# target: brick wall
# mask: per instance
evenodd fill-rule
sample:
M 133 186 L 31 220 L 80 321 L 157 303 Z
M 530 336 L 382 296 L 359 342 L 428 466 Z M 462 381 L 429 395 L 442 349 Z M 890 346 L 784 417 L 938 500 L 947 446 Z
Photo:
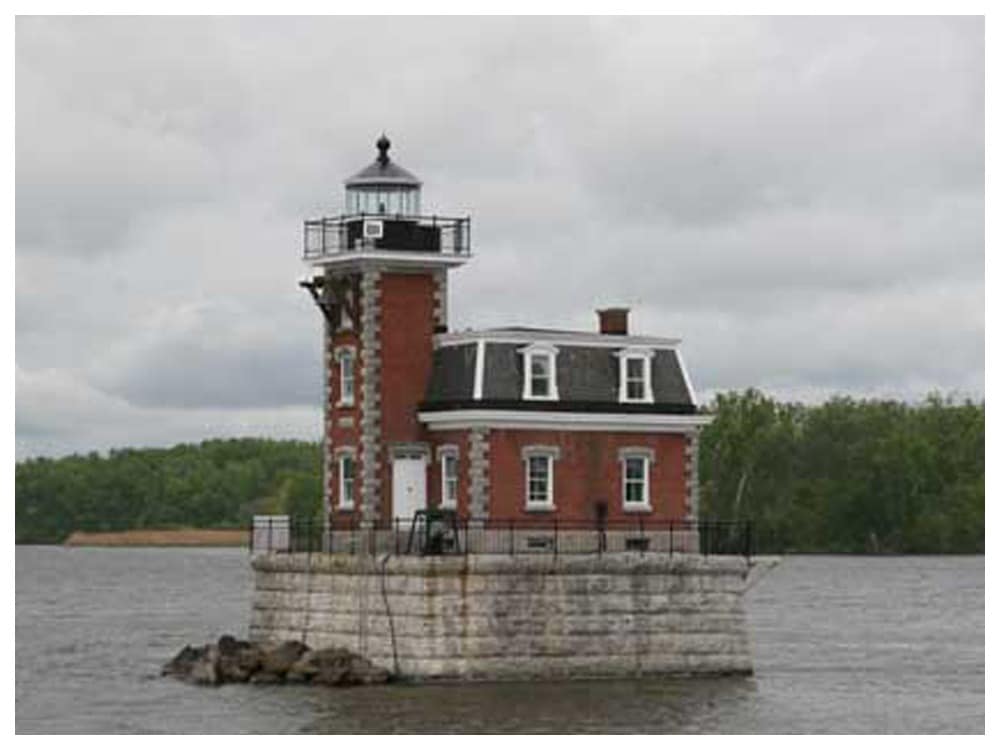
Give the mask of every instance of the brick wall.
M 382 500 L 379 514 L 384 520 L 391 516 L 392 476 L 390 452 L 394 443 L 428 442 L 426 431 L 417 419 L 417 407 L 424 396 L 431 371 L 435 320 L 435 278 L 431 272 L 417 274 L 383 273 L 380 278 L 381 388 L 381 443 L 383 447 Z M 428 499 L 438 496 L 432 483 L 428 485 Z M 436 456 L 428 456 L 428 463 L 436 462 Z
M 681 519 L 686 516 L 685 437 L 679 434 L 659 434 L 516 430 L 490 430 L 490 499 L 488 511 L 491 518 L 533 518 L 553 514 L 525 511 L 525 470 L 522 449 L 528 446 L 551 446 L 559 448 L 559 456 L 554 462 L 554 501 L 559 518 L 588 519 L 595 517 L 595 501 L 608 502 L 608 519 L 634 518 L 634 514 L 624 512 L 622 506 L 622 467 L 619 457 L 619 448 L 638 447 L 652 449 L 655 457 L 650 468 L 650 499 L 652 510 L 645 517 L 658 520 Z

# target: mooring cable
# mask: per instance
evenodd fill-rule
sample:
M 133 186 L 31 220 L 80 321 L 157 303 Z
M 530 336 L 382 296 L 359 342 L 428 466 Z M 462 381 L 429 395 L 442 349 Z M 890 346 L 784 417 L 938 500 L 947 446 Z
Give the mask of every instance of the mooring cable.
M 388 560 L 392 557 L 391 551 L 383 557 L 381 563 L 381 571 L 380 580 L 382 597 L 389 625 L 391 642 L 393 655 L 393 669 L 394 675 L 398 677 L 400 673 L 397 647 L 393 616 L 390 607 L 386 587 L 386 568 Z

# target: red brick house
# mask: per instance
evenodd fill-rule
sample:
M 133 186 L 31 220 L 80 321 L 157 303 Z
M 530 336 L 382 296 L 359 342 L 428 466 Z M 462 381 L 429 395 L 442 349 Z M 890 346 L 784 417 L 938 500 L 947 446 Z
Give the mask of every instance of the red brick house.
M 710 418 L 696 413 L 696 397 L 675 339 L 629 335 L 627 308 L 598 310 L 599 326 L 593 331 L 560 331 L 534 327 L 449 332 L 447 312 L 448 273 L 471 260 L 469 219 L 421 214 L 419 180 L 388 157 L 389 140 L 381 137 L 375 162 L 346 181 L 346 213 L 305 223 L 305 260 L 313 271 L 303 283 L 324 314 L 324 500 L 330 519 L 377 522 L 409 517 L 423 507 L 450 507 L 469 520 L 548 518 L 581 520 L 594 518 L 692 521 L 698 517 L 697 455 L 699 430 Z

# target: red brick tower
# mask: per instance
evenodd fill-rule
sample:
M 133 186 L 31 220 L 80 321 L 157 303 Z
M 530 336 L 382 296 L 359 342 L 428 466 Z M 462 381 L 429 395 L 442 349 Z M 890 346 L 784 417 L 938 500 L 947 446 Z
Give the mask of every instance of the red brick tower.
M 421 215 L 419 179 L 389 158 L 390 141 L 384 135 L 377 141 L 377 160 L 346 181 L 346 204 L 344 214 L 305 222 L 304 258 L 313 271 L 303 283 L 324 314 L 324 504 L 330 519 L 373 521 L 411 517 L 414 509 L 426 506 L 429 448 L 416 414 L 431 371 L 434 333 L 447 331 L 447 272 L 469 260 L 469 219 Z

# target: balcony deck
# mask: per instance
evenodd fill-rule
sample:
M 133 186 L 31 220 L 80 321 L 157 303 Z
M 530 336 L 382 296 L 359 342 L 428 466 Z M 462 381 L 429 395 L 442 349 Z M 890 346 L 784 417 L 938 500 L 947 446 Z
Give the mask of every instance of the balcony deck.
M 401 260 L 414 259 L 439 260 L 448 264 L 462 263 L 470 257 L 470 218 L 374 214 L 351 214 L 305 221 L 303 260 L 318 265 L 366 256 L 397 257 Z

